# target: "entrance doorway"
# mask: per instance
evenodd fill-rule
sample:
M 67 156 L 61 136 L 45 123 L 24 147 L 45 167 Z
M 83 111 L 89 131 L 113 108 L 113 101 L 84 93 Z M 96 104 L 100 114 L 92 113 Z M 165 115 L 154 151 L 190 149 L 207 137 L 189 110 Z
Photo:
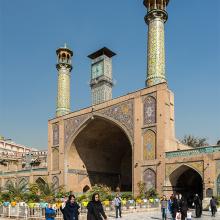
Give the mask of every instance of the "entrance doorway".
M 78 171 L 87 173 L 87 177 L 91 186 L 98 184 L 106 185 L 107 186 L 114 190 L 118 187 L 120 187 L 121 191 L 132 191 L 132 148 L 128 137 L 123 129 L 113 122 L 104 118 L 98 117 L 94 117 L 94 119 L 89 120 L 86 125 L 75 138 L 70 149 L 68 162 L 70 167 L 75 169 Z
M 203 181 L 201 176 L 197 171 L 190 167 L 186 165 L 182 165 L 173 172 L 170 176 L 170 180 L 173 190 L 174 193 L 177 194 L 182 194 L 182 196 L 186 199 L 187 199 L 189 205 L 191 205 L 193 203 L 193 199 L 195 194 L 198 194 L 199 198 L 202 199 L 203 199 Z

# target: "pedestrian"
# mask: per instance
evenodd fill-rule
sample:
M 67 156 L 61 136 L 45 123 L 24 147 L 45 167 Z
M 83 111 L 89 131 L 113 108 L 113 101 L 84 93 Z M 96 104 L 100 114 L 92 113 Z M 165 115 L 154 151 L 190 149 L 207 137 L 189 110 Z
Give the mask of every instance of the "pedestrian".
M 215 217 L 215 214 L 217 210 L 217 202 L 215 198 L 214 197 L 213 195 L 210 201 L 210 205 L 212 216 L 213 217 Z
M 114 197 L 113 203 L 115 207 L 116 214 L 116 218 L 118 218 L 119 215 L 120 219 L 122 217 L 121 212 L 121 198 L 119 194 L 120 193 L 117 193 L 115 199 Z
M 53 206 L 49 203 L 47 207 L 45 209 L 45 219 L 48 220 L 54 220 L 56 216 L 56 210 L 51 207 Z
M 165 195 L 164 194 L 161 200 L 161 208 L 162 216 L 162 220 L 166 220 L 167 218 L 167 213 L 168 203 L 167 199 Z
M 173 209 L 172 216 L 172 220 L 175 220 L 176 219 L 176 215 L 179 210 L 177 199 L 179 197 L 176 195 L 177 196 L 173 196 L 172 211 Z
M 192 220 L 192 213 L 189 209 L 187 212 L 187 215 L 186 220 Z
M 187 214 L 188 206 L 187 201 L 185 197 L 182 197 L 181 200 L 181 220 L 185 220 L 187 216 Z
M 79 206 L 75 200 L 75 196 L 74 195 L 70 195 L 67 201 L 65 202 L 64 200 L 64 202 L 60 208 L 61 211 L 63 215 L 63 219 L 66 220 L 78 220 L 79 210 L 80 207 Z
M 199 197 L 197 193 L 194 198 L 195 211 L 197 219 L 198 218 L 200 218 L 202 214 L 202 201 Z
M 87 220 L 103 220 L 103 217 L 106 220 L 107 218 L 107 217 L 104 211 L 102 204 L 100 200 L 99 195 L 98 193 L 94 193 L 92 197 L 92 200 L 88 203 L 87 210 L 88 208 L 87 216 Z
M 174 198 L 173 193 L 170 197 L 170 199 L 168 201 L 168 209 L 172 218 L 172 220 L 176 218 L 173 217 L 174 211 L 174 205 L 173 207 Z

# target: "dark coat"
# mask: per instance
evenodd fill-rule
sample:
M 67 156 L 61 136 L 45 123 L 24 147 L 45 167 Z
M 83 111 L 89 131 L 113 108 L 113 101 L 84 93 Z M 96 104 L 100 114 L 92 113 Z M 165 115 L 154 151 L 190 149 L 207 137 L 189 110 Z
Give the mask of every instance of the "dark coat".
M 87 216 L 87 220 L 100 220 L 107 219 L 107 217 L 105 213 L 102 205 L 100 201 L 90 201 L 87 207 L 88 211 Z
M 63 216 L 64 220 L 78 220 L 79 211 L 77 210 L 80 208 L 79 205 L 75 202 L 73 203 L 67 202 L 65 207 L 62 210 L 62 206 L 60 209 L 63 214 Z
M 172 212 L 172 217 L 175 218 L 176 218 L 176 213 L 181 210 L 179 209 L 181 208 L 180 205 L 179 201 L 175 198 L 174 197 L 173 202 L 171 206 Z
M 201 217 L 202 213 L 202 202 L 198 196 L 196 196 L 194 197 L 194 201 L 195 207 L 196 217 Z
M 187 215 L 188 205 L 186 200 L 185 199 L 181 199 L 181 215 L 182 213 L 181 219 L 184 220 L 186 219 Z

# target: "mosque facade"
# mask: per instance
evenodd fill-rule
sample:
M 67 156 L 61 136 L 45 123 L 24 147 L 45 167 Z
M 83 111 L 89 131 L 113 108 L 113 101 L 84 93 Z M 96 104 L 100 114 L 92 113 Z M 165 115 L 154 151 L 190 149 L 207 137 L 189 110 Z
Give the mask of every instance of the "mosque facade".
M 54 182 L 58 185 L 64 185 L 68 191 L 79 192 L 85 192 L 95 184 L 104 184 L 115 190 L 117 186 L 123 191 L 132 191 L 136 196 L 138 192 L 138 182 L 144 182 L 147 189 L 155 188 L 161 194 L 181 193 L 189 197 L 196 193 L 205 198 L 214 195 L 220 195 L 220 146 L 213 146 L 194 148 L 181 144 L 175 137 L 174 96 L 167 83 L 165 63 L 165 45 L 164 32 L 165 24 L 168 18 L 167 7 L 170 0 L 144 0 L 144 5 L 147 10 L 145 20 L 148 27 L 148 37 L 146 87 L 117 98 L 112 98 L 112 91 L 114 84 L 112 77 L 112 60 L 116 54 L 108 48 L 104 47 L 87 56 L 91 59 L 91 77 L 90 81 L 92 105 L 79 111 L 71 112 L 70 107 L 70 80 L 72 68 L 73 51 L 66 46 L 57 49 L 58 90 L 57 99 L 56 117 L 48 121 L 48 148 L 44 170 L 38 170 L 36 175 L 29 180 L 33 182 L 42 175 L 45 181 Z M 2 187 L 12 175 L 5 170 L 0 173 Z M 17 169 L 21 178 L 27 167 Z

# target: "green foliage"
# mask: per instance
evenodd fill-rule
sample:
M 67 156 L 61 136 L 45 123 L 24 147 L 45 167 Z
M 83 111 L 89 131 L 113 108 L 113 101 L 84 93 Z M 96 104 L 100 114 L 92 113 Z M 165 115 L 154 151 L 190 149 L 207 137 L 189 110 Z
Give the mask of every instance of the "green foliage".
M 132 192 L 124 192 L 121 194 L 121 198 L 124 199 L 128 200 L 133 199 L 133 197 Z
M 92 195 L 95 193 L 98 193 L 100 197 L 101 201 L 106 200 L 109 195 L 110 197 L 111 193 L 111 188 L 108 187 L 104 185 L 94 185 L 89 191 L 85 193 L 86 197 L 90 200 L 92 199 Z
M 158 194 L 155 188 L 152 188 L 148 190 L 146 190 L 146 184 L 140 181 L 137 185 L 139 190 L 139 194 L 137 198 L 143 199 L 145 198 L 149 199 L 150 198 L 158 198 Z
M 38 194 L 39 192 L 39 187 L 37 183 L 31 183 L 33 184 L 29 184 L 29 191 L 34 194 Z
M 184 144 L 194 148 L 202 147 L 210 145 L 207 142 L 207 138 L 202 138 L 196 137 L 192 135 L 185 135 L 183 139 L 180 141 Z
M 54 202 L 57 195 L 58 194 L 64 193 L 64 187 L 62 186 L 56 187 L 54 184 L 50 183 L 43 183 L 41 182 L 37 184 L 38 186 L 39 191 L 42 199 L 46 202 Z
M 8 192 L 2 192 L 1 195 L 1 200 L 4 201 L 11 201 L 10 193 Z
M 87 200 L 87 198 L 85 194 L 80 194 L 82 195 L 77 196 L 77 200 L 79 203 L 83 201 Z
M 114 199 L 115 195 L 113 194 L 108 194 L 110 195 L 106 195 L 106 200 L 112 201 Z
M 9 194 L 11 200 L 18 201 L 18 202 L 23 200 L 24 193 L 27 191 L 27 184 L 21 182 L 17 182 L 17 180 L 15 183 L 11 182 L 8 183 L 5 188 L 6 190 Z
M 158 197 L 158 193 L 157 193 L 156 189 L 152 188 L 147 191 L 146 192 L 146 197 L 147 199 L 152 198 L 157 198 Z
M 30 203 L 36 202 L 40 202 L 40 195 L 30 192 L 28 192 L 24 194 L 23 199 L 25 202 Z

